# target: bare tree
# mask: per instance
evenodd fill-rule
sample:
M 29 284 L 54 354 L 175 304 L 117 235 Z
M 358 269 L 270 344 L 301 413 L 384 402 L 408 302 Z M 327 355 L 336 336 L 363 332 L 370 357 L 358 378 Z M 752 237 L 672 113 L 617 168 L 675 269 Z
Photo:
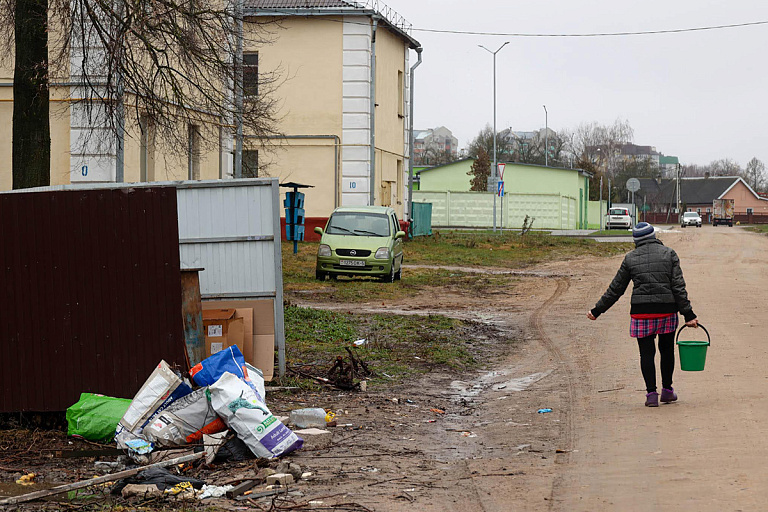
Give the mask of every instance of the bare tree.
M 14 189 L 48 184 L 50 179 L 49 84 L 75 82 L 75 87 L 60 87 L 56 90 L 72 90 L 71 100 L 89 125 L 105 128 L 90 135 L 106 137 L 108 144 L 126 133 L 126 126 L 152 128 L 154 138 L 165 147 L 182 153 L 188 150 L 189 127 L 221 126 L 230 130 L 238 110 L 234 101 L 237 70 L 233 64 L 239 35 L 237 20 L 241 20 L 231 3 L 202 2 L 197 0 L 0 0 L 0 44 L 5 43 L 5 56 L 15 51 L 13 167 Z M 275 133 L 276 105 L 271 94 L 277 82 L 275 74 L 259 72 L 247 91 L 242 113 L 244 130 L 251 136 L 264 138 Z M 243 40 L 244 48 L 256 48 L 269 43 L 268 32 L 250 23 Z M 199 129 L 200 147 L 219 145 L 219 129 Z
M 748 163 L 745 170 L 744 178 L 751 187 L 756 191 L 762 191 L 766 183 L 765 168 L 765 164 L 760 160 L 755 157 L 753 157 Z
M 712 161 L 709 165 L 709 171 L 711 176 L 739 176 L 744 172 L 738 163 L 728 158 L 721 159 Z
M 414 164 L 419 166 L 426 165 L 434 166 L 447 164 L 455 161 L 459 158 L 449 149 L 440 149 L 438 145 L 434 144 L 431 144 L 426 146 L 423 152 L 419 153 L 414 160 Z
M 471 142 L 468 147 L 468 155 L 474 157 L 479 157 L 482 149 L 488 155 L 491 161 L 493 160 L 493 140 L 494 138 L 492 126 L 486 125 Z M 501 131 L 496 134 L 496 153 L 498 162 L 508 162 L 513 161 L 513 142 L 508 138 L 503 136 Z
M 576 162 L 588 162 L 605 171 L 611 177 L 618 169 L 618 165 L 622 158 L 621 153 L 622 146 L 633 141 L 634 137 L 634 132 L 628 121 L 618 119 L 611 125 L 602 125 L 596 122 L 581 124 L 568 134 L 569 151 Z

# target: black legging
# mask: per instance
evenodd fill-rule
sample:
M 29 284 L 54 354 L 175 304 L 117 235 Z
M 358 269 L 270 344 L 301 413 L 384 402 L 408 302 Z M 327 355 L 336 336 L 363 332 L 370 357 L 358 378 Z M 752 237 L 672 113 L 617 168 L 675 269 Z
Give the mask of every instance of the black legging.
M 640 361 L 642 374 L 646 384 L 647 393 L 653 392 L 657 391 L 656 382 L 655 353 L 656 353 L 655 342 L 655 335 L 642 338 L 638 338 L 638 342 L 640 353 Z M 661 362 L 660 361 L 663 388 L 672 389 L 672 378 L 675 364 L 674 345 L 674 332 L 669 333 L 660 334 L 658 343 Z

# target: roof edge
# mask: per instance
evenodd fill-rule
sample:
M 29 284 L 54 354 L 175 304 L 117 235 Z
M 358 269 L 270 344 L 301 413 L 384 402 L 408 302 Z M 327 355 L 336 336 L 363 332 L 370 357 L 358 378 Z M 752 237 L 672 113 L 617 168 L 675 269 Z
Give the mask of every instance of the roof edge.
M 314 16 L 364 16 L 377 19 L 402 38 L 408 42 L 411 49 L 422 48 L 421 43 L 411 36 L 407 31 L 393 23 L 382 14 L 375 10 L 368 8 L 351 7 L 347 8 L 338 7 L 332 8 L 290 8 L 282 9 L 272 8 L 262 9 L 251 7 L 244 8 L 244 18 L 250 17 L 269 16 L 301 16 L 305 17 Z

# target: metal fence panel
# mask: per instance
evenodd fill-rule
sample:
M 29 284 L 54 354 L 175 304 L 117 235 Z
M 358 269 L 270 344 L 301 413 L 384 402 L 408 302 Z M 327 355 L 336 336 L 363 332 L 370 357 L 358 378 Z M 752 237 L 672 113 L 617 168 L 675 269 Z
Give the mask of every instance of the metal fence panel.
M 412 236 L 426 236 L 432 234 L 432 203 L 413 203 L 412 206 L 413 211 Z
M 2 349 L 0 353 L 0 412 L 64 410 L 78 400 L 81 391 L 131 398 L 161 359 L 184 366 L 185 354 L 182 328 L 176 197 L 174 189 L 148 188 L 137 190 L 87 190 L 62 192 L 0 193 L 0 274 L 0 324 L 2 328 Z

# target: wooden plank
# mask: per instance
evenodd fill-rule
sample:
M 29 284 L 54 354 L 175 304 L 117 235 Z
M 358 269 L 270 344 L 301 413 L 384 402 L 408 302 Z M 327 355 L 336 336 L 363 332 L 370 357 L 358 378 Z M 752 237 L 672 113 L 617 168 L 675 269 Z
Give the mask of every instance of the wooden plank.
M 23 495 L 0 500 L 0 506 L 17 504 L 31 501 L 46 497 L 64 493 L 69 491 L 114 481 L 134 475 L 140 472 L 153 467 L 164 467 L 191 461 L 199 459 L 205 456 L 205 452 L 203 451 L 198 453 L 160 462 L 91 479 L 70 484 L 61 485 L 50 489 L 37 491 Z
M 251 489 L 257 484 L 257 480 L 246 480 L 233 488 L 233 489 L 226 492 L 226 497 L 230 499 L 234 499 L 236 497 L 241 495 Z

